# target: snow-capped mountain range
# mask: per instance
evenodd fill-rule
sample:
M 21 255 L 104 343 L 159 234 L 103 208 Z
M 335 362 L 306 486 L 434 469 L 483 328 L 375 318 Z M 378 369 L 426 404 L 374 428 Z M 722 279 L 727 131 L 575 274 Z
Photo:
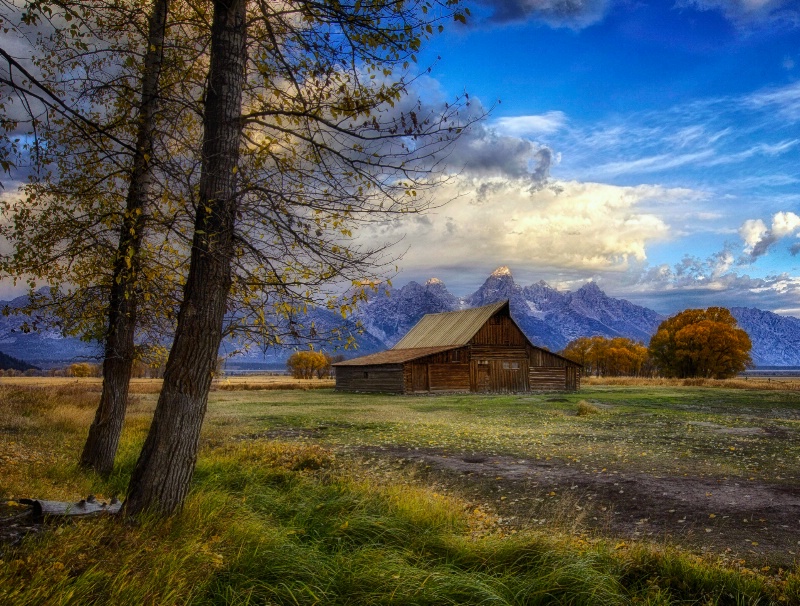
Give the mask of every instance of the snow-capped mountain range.
M 558 351 L 573 339 L 584 336 L 626 337 L 647 343 L 666 316 L 623 299 L 608 297 L 593 281 L 572 292 L 558 291 L 542 281 L 528 286 L 517 285 L 508 267 L 500 267 L 491 274 L 475 293 L 460 299 L 451 294 L 440 280 L 434 278 L 423 284 L 411 282 L 399 289 L 390 289 L 388 297 L 382 293 L 373 295 L 360 309 L 357 315 L 367 333 L 389 347 L 395 344 L 423 315 L 484 305 L 509 298 L 512 316 L 534 344 Z M 800 319 L 751 308 L 733 307 L 731 311 L 742 329 L 747 331 L 753 343 L 752 356 L 757 366 L 800 366 Z
M 540 281 L 529 286 L 517 285 L 508 267 L 500 267 L 471 295 L 461 298 L 454 296 L 439 279 L 433 278 L 422 284 L 413 281 L 400 288 L 382 289 L 370 294 L 353 319 L 361 323 L 364 332 L 357 338 L 359 349 L 343 351 L 349 357 L 371 353 L 393 346 L 424 314 L 452 311 L 509 299 L 512 316 L 534 344 L 559 352 L 572 339 L 584 336 L 626 337 L 646 343 L 666 316 L 624 300 L 607 296 L 593 281 L 572 292 L 559 291 Z M 800 366 L 800 319 L 751 308 L 733 307 L 731 311 L 741 327 L 749 333 L 753 344 L 752 357 L 757 366 Z M 74 359 L 98 356 L 99 348 L 72 338 L 61 337 L 55 330 L 25 334 L 18 329 L 23 320 L 14 315 L 0 318 L 0 352 L 46 367 Z M 277 350 L 265 357 L 261 354 L 238 355 L 232 361 L 281 363 L 290 354 L 291 350 Z M 326 309 L 308 313 L 318 327 L 342 322 Z M 24 298 L 8 302 L 0 301 L 0 308 L 20 306 Z

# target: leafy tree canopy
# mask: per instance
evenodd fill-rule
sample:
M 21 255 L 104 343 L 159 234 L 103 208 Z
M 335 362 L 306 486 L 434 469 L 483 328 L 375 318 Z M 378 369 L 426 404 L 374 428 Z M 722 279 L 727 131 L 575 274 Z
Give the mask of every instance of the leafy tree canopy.
M 727 308 L 711 307 L 707 309 L 688 309 L 664 321 L 650 342 L 649 351 L 664 376 L 683 378 L 692 377 L 715 378 L 726 378 L 734 376 L 745 369 L 751 362 L 750 352 L 752 345 L 748 334 L 737 326 L 736 321 Z
M 299 351 L 292 354 L 287 361 L 287 367 L 294 378 L 310 379 L 315 377 L 320 378 L 330 377 L 333 358 L 323 352 L 313 351 Z

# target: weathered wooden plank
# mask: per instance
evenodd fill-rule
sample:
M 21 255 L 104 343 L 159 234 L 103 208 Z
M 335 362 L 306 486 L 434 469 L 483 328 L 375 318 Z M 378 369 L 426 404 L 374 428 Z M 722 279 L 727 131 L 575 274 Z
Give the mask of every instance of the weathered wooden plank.
M 444 364 L 429 364 L 430 391 L 470 391 L 470 365 L 466 363 L 461 364 L 451 363 Z
M 527 340 L 522 332 L 508 316 L 498 315 L 491 318 L 481 328 L 470 341 L 471 344 L 476 345 L 526 346 Z
M 109 503 L 102 501 L 98 501 L 93 494 L 86 497 L 87 498 L 75 503 L 71 502 L 65 502 L 23 498 L 17 501 L 22 504 L 29 505 L 32 509 L 34 518 L 40 519 L 45 517 L 66 516 L 89 516 L 103 514 L 115 514 L 120 511 L 122 504 L 119 500 L 113 497 Z
M 563 367 L 531 367 L 529 370 L 529 380 L 530 388 L 534 390 L 563 390 L 567 389 L 567 368 Z
M 390 366 L 336 367 L 336 390 L 347 391 L 382 392 L 387 393 L 404 393 L 404 378 L 402 365 L 394 365 Z

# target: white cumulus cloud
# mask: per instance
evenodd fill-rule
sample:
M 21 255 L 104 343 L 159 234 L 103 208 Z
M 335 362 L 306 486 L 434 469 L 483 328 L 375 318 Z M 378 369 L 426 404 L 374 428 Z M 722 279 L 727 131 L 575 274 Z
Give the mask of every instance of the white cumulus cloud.
M 767 253 L 768 249 L 782 238 L 796 234 L 800 229 L 800 216 L 792 212 L 783 211 L 774 214 L 772 218 L 772 224 L 768 227 L 762 219 L 747 219 L 739 229 L 739 234 L 744 243 L 744 252 L 747 256 L 747 260 L 751 261 Z
M 625 187 L 597 183 L 567 182 L 551 182 L 548 187 L 532 189 L 528 179 L 499 179 L 463 177 L 441 187 L 436 194 L 442 200 L 453 199 L 447 205 L 427 215 L 428 221 L 420 222 L 411 218 L 376 227 L 371 237 L 382 238 L 404 236 L 402 245 L 408 248 L 401 264 L 405 271 L 415 271 L 425 267 L 450 267 L 472 272 L 477 265 L 493 266 L 505 264 L 591 271 L 622 271 L 631 263 L 646 260 L 648 243 L 670 238 L 670 228 L 660 217 L 637 207 L 645 203 L 682 196 L 686 192 L 648 185 Z

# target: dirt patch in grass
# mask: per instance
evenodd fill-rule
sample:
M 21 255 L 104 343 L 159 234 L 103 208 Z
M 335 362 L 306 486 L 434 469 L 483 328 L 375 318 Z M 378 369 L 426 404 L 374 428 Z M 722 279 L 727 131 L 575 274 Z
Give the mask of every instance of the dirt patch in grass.
M 575 525 L 624 539 L 663 540 L 682 544 L 732 560 L 740 559 L 779 566 L 788 566 L 797 563 L 800 550 L 800 488 L 791 484 L 769 483 L 729 478 L 660 477 L 635 471 L 589 472 L 560 459 L 533 460 L 510 456 L 476 453 L 449 453 L 441 450 L 392 447 L 359 447 L 351 450 L 356 456 L 377 457 L 404 462 L 433 475 L 450 486 L 490 505 L 506 520 L 521 527 L 545 523 L 556 517 L 562 526 L 574 518 Z
M 716 433 L 722 434 L 748 436 L 754 436 L 771 434 L 770 428 L 754 427 L 728 427 L 710 422 L 694 421 L 687 424 L 699 427 L 707 428 Z

